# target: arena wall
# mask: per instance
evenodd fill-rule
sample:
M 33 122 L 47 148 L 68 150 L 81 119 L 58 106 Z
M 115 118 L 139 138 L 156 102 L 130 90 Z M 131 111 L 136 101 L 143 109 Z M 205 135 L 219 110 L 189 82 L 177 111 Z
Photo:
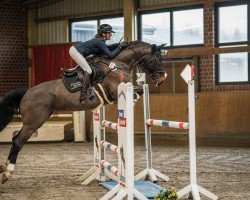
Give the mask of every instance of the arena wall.
M 0 98 L 5 94 L 11 90 L 18 88 L 28 88 L 28 20 L 28 11 L 22 8 L 21 1 L 19 0 L 13 3 L 5 4 L 0 4 L 0 41 Z

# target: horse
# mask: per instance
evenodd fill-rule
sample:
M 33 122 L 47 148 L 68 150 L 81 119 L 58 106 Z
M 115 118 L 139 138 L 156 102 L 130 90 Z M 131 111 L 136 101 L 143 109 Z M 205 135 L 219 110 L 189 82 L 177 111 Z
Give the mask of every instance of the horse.
M 139 41 L 128 42 L 128 46 L 117 56 L 112 60 L 107 59 L 104 55 L 100 56 L 101 61 L 98 64 L 99 68 L 105 73 L 101 82 L 93 85 L 94 95 L 92 99 L 88 99 L 83 103 L 80 102 L 80 91 L 75 92 L 73 93 L 68 90 L 62 80 L 63 79 L 58 79 L 45 82 L 30 88 L 31 89 L 16 89 L 6 94 L 0 102 L 0 132 L 8 125 L 17 111 L 18 111 L 22 118 L 23 125 L 21 129 L 12 139 L 12 144 L 9 155 L 5 163 L 0 166 L 0 174 L 2 174 L 1 183 L 3 184 L 10 179 L 13 174 L 18 154 L 23 146 L 37 129 L 41 127 L 50 116 L 56 111 L 75 111 L 92 110 L 104 105 L 114 102 L 115 104 L 118 98 L 117 95 L 118 86 L 120 82 L 129 82 L 131 78 L 131 71 L 137 66 L 151 77 L 155 82 L 157 86 L 161 85 L 166 77 L 166 73 L 163 67 L 162 56 L 163 45 L 158 46 Z M 135 86 L 135 92 L 137 96 L 143 94 L 141 86 Z M 108 66 L 111 61 L 116 67 L 111 70 Z

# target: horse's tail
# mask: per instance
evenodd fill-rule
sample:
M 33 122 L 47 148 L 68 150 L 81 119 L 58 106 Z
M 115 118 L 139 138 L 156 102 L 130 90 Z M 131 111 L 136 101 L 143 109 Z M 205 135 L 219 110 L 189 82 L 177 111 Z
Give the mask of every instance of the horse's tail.
M 7 126 L 12 119 L 15 114 L 19 114 L 19 108 L 21 100 L 25 94 L 27 90 L 28 89 L 17 89 L 12 91 L 11 91 L 5 95 L 1 101 L 0 102 L 0 132 Z

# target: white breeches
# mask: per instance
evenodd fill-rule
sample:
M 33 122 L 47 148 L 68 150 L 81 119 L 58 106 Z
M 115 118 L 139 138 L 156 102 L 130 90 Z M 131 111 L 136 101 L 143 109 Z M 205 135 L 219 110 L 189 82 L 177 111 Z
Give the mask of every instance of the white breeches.
M 69 53 L 71 57 L 82 69 L 86 71 L 90 74 L 92 73 L 92 70 L 84 57 L 78 52 L 74 46 L 73 46 L 69 49 Z

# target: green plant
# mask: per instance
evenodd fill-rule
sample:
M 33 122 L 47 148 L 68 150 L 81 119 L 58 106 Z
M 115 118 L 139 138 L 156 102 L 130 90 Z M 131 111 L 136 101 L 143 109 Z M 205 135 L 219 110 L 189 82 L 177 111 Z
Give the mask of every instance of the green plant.
M 176 192 L 175 188 L 169 188 L 171 189 L 167 189 L 161 190 L 159 194 L 154 197 L 154 200 L 176 200 L 178 199 L 177 190 Z

